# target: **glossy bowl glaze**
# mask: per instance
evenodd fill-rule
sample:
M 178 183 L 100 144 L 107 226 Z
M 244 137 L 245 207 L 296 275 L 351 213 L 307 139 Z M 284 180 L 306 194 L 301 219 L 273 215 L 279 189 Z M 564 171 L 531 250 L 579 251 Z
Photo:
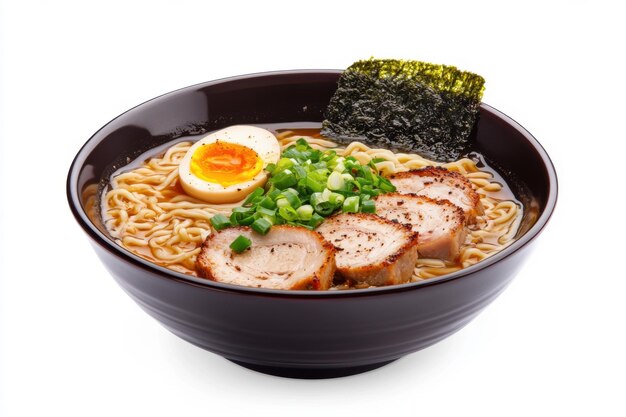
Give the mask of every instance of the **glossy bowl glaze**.
M 83 194 L 89 185 L 98 184 L 99 193 L 113 172 L 149 149 L 184 135 L 198 134 L 236 124 L 256 124 L 294 122 L 320 122 L 341 72 L 334 70 L 276 72 L 242 76 L 195 85 L 166 94 L 144 103 L 115 118 L 92 136 L 77 154 L 68 174 L 67 191 L 69 206 L 102 262 L 124 291 L 148 313 L 173 333 L 196 345 L 249 368 L 276 375 L 305 378 L 319 378 L 349 375 L 372 369 L 433 344 L 462 328 L 503 291 L 523 264 L 535 238 L 545 226 L 554 209 L 557 196 L 557 181 L 554 168 L 546 152 L 530 134 L 513 120 L 487 105 L 482 105 L 475 135 L 475 147 L 508 181 L 525 208 L 524 217 L 518 240 L 501 252 L 473 266 L 452 274 L 422 282 L 373 289 L 317 292 L 265 290 L 227 285 L 187 276 L 152 264 L 118 246 L 109 236 L 83 199 Z

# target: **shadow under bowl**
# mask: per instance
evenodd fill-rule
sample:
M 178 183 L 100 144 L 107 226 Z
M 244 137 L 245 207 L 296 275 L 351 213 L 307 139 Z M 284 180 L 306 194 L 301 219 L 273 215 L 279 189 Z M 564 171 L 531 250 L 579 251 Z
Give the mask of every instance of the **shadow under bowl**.
M 422 282 L 361 290 L 313 292 L 268 290 L 226 285 L 181 274 L 148 262 L 117 245 L 103 227 L 96 210 L 84 201 L 86 189 L 96 189 L 96 201 L 112 173 L 148 150 L 182 136 L 200 134 L 235 124 L 256 124 L 298 122 L 320 122 L 341 72 L 336 70 L 299 70 L 247 75 L 193 85 L 152 99 L 118 116 L 95 133 L 78 152 L 70 168 L 67 181 L 67 196 L 72 212 L 104 265 L 122 288 L 143 309 L 173 333 L 193 344 L 254 370 L 276 375 L 303 378 L 323 378 L 349 375 L 370 370 L 440 341 L 463 327 L 502 292 L 523 264 L 535 239 L 549 220 L 557 200 L 557 180 L 554 168 L 546 152 L 532 135 L 510 118 L 486 104 L 481 105 L 479 119 L 474 134 L 474 147 L 507 181 L 524 207 L 524 216 L 517 240 L 501 252 L 461 271 Z

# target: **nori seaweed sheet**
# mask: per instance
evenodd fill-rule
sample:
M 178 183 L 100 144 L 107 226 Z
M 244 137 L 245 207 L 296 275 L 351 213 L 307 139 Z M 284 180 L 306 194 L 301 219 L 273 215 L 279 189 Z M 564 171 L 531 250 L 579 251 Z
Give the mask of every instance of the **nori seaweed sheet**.
M 459 70 L 454 66 L 439 65 L 418 61 L 388 60 L 371 59 L 356 62 L 343 72 L 338 83 L 338 88 L 327 107 L 321 133 L 344 144 L 354 140 L 364 140 L 370 146 L 390 149 L 394 151 L 415 152 L 425 157 L 439 161 L 457 160 L 467 149 L 469 137 L 477 118 L 485 81 L 482 76 Z

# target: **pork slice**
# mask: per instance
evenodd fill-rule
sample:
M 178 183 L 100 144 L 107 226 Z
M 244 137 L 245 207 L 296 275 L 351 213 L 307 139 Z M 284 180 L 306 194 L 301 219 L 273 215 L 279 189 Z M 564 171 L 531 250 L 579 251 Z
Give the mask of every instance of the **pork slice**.
M 362 213 L 342 213 L 328 218 L 316 230 L 329 242 L 337 248 L 336 258 L 337 274 L 351 283 L 364 283 L 373 286 L 379 286 L 397 284 L 409 281 L 413 273 L 417 258 L 417 235 L 409 227 L 383 219 L 377 215 Z
M 332 283 L 335 270 L 335 248 L 323 239 L 319 233 L 301 227 L 278 225 L 272 227 L 266 235 L 260 235 L 248 227 L 238 227 L 228 228 L 208 236 L 202 246 L 201 251 L 196 260 L 196 269 L 199 276 L 224 283 L 261 288 L 292 290 L 304 289 L 319 290 L 328 289 Z M 229 246 L 240 234 L 251 240 L 250 248 L 239 254 L 231 250 Z
M 480 203 L 480 197 L 473 187 L 470 181 L 460 173 L 448 170 L 444 168 L 440 167 L 429 166 L 421 169 L 398 173 L 391 176 L 389 179 L 396 188 L 396 192 L 404 194 L 410 194 L 423 195 L 436 200 L 447 200 L 461 208 L 464 213 L 466 222 L 470 224 L 475 222 L 476 216 L 483 213 L 483 209 Z
M 463 211 L 458 207 L 447 200 L 435 200 L 425 196 L 420 196 L 413 194 L 390 193 L 377 196 L 375 200 L 377 215 L 389 220 L 410 225 L 413 231 L 418 233 L 418 253 L 421 258 L 436 258 L 446 260 L 455 260 L 458 256 L 465 237 L 465 221 Z

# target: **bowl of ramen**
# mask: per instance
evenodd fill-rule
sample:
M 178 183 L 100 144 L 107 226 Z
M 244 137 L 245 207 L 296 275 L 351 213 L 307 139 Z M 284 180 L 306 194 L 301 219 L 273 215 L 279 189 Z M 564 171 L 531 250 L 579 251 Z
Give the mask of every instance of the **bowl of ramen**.
M 429 153 L 427 141 L 411 149 L 403 135 L 364 135 L 343 130 L 338 98 L 343 72 L 336 70 L 299 70 L 246 75 L 193 85 L 158 97 L 125 112 L 97 131 L 78 152 L 69 171 L 66 187 L 70 208 L 106 269 L 141 308 L 180 338 L 250 369 L 281 376 L 304 378 L 323 378 L 350 375 L 373 369 L 433 344 L 462 328 L 506 288 L 523 264 L 555 208 L 558 178 L 547 154 L 535 138 L 515 121 L 485 103 L 475 103 L 476 118 L 464 126 L 468 140 L 464 145 Z

